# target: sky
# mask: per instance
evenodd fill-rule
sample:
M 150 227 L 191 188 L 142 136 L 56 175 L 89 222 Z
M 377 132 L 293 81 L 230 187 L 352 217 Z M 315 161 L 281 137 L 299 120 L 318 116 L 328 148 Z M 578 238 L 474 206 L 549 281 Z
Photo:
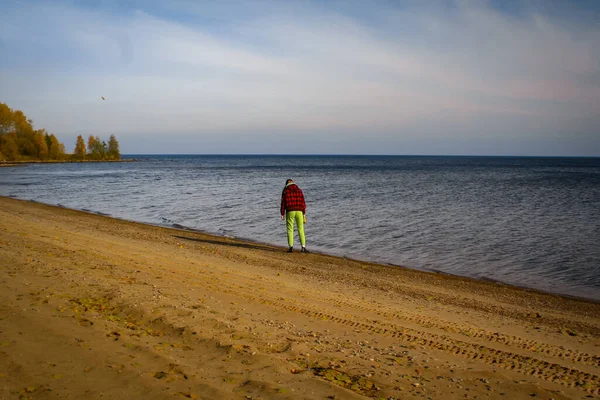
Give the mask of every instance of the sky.
M 600 156 L 600 0 L 563 1 L 553 0 L 345 0 L 230 0 L 171 0 L 19 1 L 0 0 L 0 101 L 23 111 L 39 127 L 55 133 L 71 152 L 77 135 L 97 135 L 106 140 L 112 133 L 118 138 L 122 154 L 347 154 Z

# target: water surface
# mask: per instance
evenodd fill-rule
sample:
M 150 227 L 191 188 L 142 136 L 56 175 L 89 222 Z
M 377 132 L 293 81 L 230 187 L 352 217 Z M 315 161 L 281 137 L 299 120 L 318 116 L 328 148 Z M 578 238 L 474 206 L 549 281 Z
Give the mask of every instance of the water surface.
M 285 224 L 279 217 L 280 194 L 286 179 L 293 178 L 306 194 L 308 223 L 306 229 L 309 248 L 323 253 L 492 280 L 564 294 L 600 300 L 600 158 L 448 157 L 362 156 L 133 156 L 141 161 L 133 163 L 99 163 L 35 164 L 24 167 L 0 169 L 0 194 L 78 209 L 104 213 L 120 218 L 163 225 L 178 225 L 222 235 L 286 246 Z

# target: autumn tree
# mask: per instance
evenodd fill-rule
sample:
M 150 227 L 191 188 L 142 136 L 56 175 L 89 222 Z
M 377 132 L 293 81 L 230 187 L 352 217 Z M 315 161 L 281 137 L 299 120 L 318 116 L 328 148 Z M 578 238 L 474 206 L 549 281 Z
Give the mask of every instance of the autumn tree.
M 9 133 L 14 131 L 14 123 L 12 110 L 4 103 L 0 103 L 0 135 Z
M 77 138 L 74 153 L 74 158 L 80 160 L 84 160 L 86 157 L 86 149 L 85 142 L 82 136 L 80 134 Z
M 25 116 L 23 112 L 19 110 L 15 111 L 11 109 L 4 103 L 0 103 L 0 158 L 13 161 L 20 159 L 22 154 L 29 156 L 37 157 L 37 148 L 33 131 L 30 123 Z
M 51 145 L 50 135 L 46 132 L 44 137 L 47 145 L 48 149 L 50 149 Z
M 46 160 L 49 155 L 49 151 L 47 143 L 45 139 L 45 130 L 41 129 L 43 130 L 38 130 L 34 131 L 33 135 L 35 148 L 36 152 L 35 156 L 41 160 Z
M 54 134 L 50 134 L 49 136 L 50 146 L 48 150 L 49 155 L 50 159 L 56 160 L 60 160 L 64 158 L 65 154 L 65 149 L 63 144 L 59 142 L 55 135 Z M 84 152 L 85 154 L 85 149 Z
M 87 143 L 91 143 L 91 147 L 88 145 L 88 152 L 91 159 L 96 160 L 101 160 L 105 157 L 106 151 L 105 147 L 105 143 L 102 142 L 98 136 L 92 137 L 91 135 Z
M 2 134 L 0 136 L 0 159 L 5 160 L 14 161 L 19 159 L 20 155 L 17 142 L 17 137 L 15 131 L 10 133 Z
M 88 139 L 87 147 L 88 151 L 88 153 L 93 159 L 92 151 L 96 146 L 96 137 L 95 137 L 92 135 L 90 135 Z
M 109 140 L 108 147 L 108 155 L 109 159 L 114 160 L 120 160 L 120 157 L 119 144 L 115 136 L 111 135 Z
M 0 160 L 11 160 L 12 158 L 8 156 L 9 148 L 9 139 L 8 135 L 13 131 L 12 113 L 9 107 L 5 103 L 0 103 Z
M 19 150 L 20 154 L 29 158 L 38 158 L 38 151 L 34 131 L 32 125 L 32 121 L 27 119 L 24 113 L 20 110 L 13 111 L 13 117 L 14 127 L 17 134 Z
M 51 136 L 43 129 L 34 130 L 34 125 L 32 120 L 27 118 L 21 110 L 13 110 L 4 103 L 0 103 L 0 159 L 5 160 L 34 159 L 43 160 L 55 157 L 50 154 L 51 150 Z M 58 150 L 58 154 L 64 154 L 64 146 L 55 138 L 56 142 L 55 149 L 62 149 L 62 153 Z

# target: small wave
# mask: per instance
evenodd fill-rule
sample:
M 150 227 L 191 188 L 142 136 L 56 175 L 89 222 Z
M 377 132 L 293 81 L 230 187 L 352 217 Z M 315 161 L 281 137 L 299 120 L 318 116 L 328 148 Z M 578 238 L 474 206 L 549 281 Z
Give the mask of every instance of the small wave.
M 174 223 L 173 223 L 170 225 L 174 228 L 185 230 L 194 230 L 191 228 L 180 224 Z
M 437 274 L 446 275 L 455 276 L 455 275 L 449 272 L 437 269 L 423 269 L 426 271 L 432 272 Z
M 111 216 L 111 214 L 98 211 L 97 211 L 93 213 L 95 213 L 95 214 L 103 216 Z
M 223 237 L 230 238 L 232 239 L 235 238 L 235 235 L 234 235 L 232 230 L 226 229 L 220 228 L 222 229 L 218 229 L 218 234 Z
M 505 284 L 501 281 L 497 279 L 485 276 L 480 276 L 475 278 L 482 281 L 484 281 L 502 285 Z
M 163 224 L 170 225 L 172 226 L 175 222 L 167 218 L 163 217 L 159 217 L 160 220 Z

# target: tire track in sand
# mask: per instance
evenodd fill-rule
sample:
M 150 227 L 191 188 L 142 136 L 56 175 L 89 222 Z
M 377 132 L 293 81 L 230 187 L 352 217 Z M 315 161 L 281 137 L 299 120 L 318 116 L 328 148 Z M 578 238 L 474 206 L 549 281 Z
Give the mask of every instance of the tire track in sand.
M 419 325 L 426 327 L 430 327 L 451 333 L 458 333 L 476 339 L 481 339 L 486 341 L 498 343 L 528 351 L 533 351 L 547 355 L 576 363 L 581 363 L 596 367 L 600 367 L 600 356 L 597 356 L 544 343 L 498 332 L 492 332 L 470 326 L 468 329 L 468 334 L 462 333 L 466 331 L 458 324 L 448 321 L 441 323 L 436 319 L 420 315 L 413 315 L 396 311 L 390 312 L 379 309 L 374 309 L 355 304 L 351 304 L 335 299 L 329 299 L 329 301 L 339 307 L 346 307 L 374 314 L 391 319 L 396 319 Z
M 208 276 L 198 276 L 198 271 L 188 271 L 180 270 L 176 279 L 186 280 L 193 277 L 196 285 L 203 286 L 212 291 L 228 293 L 262 304 L 283 310 L 300 313 L 314 319 L 330 321 L 337 324 L 393 338 L 402 342 L 419 345 L 423 347 L 440 350 L 457 356 L 496 366 L 530 376 L 571 387 L 579 388 L 593 394 L 600 394 L 600 379 L 598 375 L 526 355 L 499 349 L 446 336 L 406 327 L 401 324 L 387 323 L 370 320 L 366 320 L 350 312 L 347 318 L 320 311 L 324 308 L 282 298 L 280 293 L 257 290 L 248 284 L 254 278 L 238 273 L 239 282 L 231 275 L 220 277 L 213 272 Z M 384 311 L 332 299 L 326 299 L 340 308 L 390 317 L 423 326 L 432 325 L 436 328 L 448 331 L 456 327 L 442 329 L 443 323 L 434 323 L 426 318 L 411 317 L 398 312 L 391 313 Z M 566 358 L 574 362 L 583 362 L 596 367 L 597 359 L 589 355 L 566 351 L 560 352 L 556 349 L 551 349 L 549 354 L 561 358 Z M 511 346 L 512 337 L 503 334 L 497 338 L 481 330 L 476 333 L 476 338 L 490 342 Z M 516 338 L 515 343 L 520 343 L 521 349 L 530 344 L 535 346 L 537 342 Z
M 397 339 L 404 342 L 440 350 L 469 359 L 500 367 L 527 375 L 537 377 L 552 382 L 571 387 L 578 387 L 592 394 L 600 395 L 600 376 L 587 372 L 531 357 L 472 343 L 454 339 L 409 328 L 402 327 L 392 324 L 386 324 L 387 327 L 376 324 L 369 324 L 316 311 L 306 307 L 278 303 L 262 298 L 253 298 L 259 303 L 277 307 L 290 311 L 301 313 L 315 319 L 329 321 L 353 328 L 357 328 Z
M 313 319 L 330 321 L 345 326 L 397 339 L 403 342 L 446 352 L 464 358 L 496 366 L 519 373 L 570 387 L 577 388 L 595 395 L 600 395 L 600 376 L 576 368 L 572 368 L 553 362 L 547 361 L 531 356 L 456 339 L 445 335 L 440 335 L 391 323 L 377 322 L 367 323 L 359 321 L 356 315 L 352 317 L 342 317 L 320 311 L 309 305 L 281 298 L 271 299 L 263 292 L 259 297 L 256 290 L 252 291 L 236 285 L 230 284 L 213 276 L 211 280 L 210 289 L 226 293 L 232 293 L 258 303 L 284 310 L 303 314 Z M 560 353 L 555 348 L 552 353 L 575 362 L 580 358 L 593 366 L 597 358 L 583 353 L 567 352 Z M 494 336 L 481 331 L 477 338 L 500 344 L 511 345 L 510 335 L 503 335 L 494 341 Z M 377 310 L 336 300 L 336 306 L 341 307 L 347 307 L 377 314 Z M 517 338 L 521 348 L 530 343 L 534 345 L 538 342 Z M 405 321 L 418 322 L 418 318 L 405 318 Z M 402 318 L 398 312 L 390 315 L 396 317 L 397 313 Z M 218 279 L 218 285 L 213 284 Z

